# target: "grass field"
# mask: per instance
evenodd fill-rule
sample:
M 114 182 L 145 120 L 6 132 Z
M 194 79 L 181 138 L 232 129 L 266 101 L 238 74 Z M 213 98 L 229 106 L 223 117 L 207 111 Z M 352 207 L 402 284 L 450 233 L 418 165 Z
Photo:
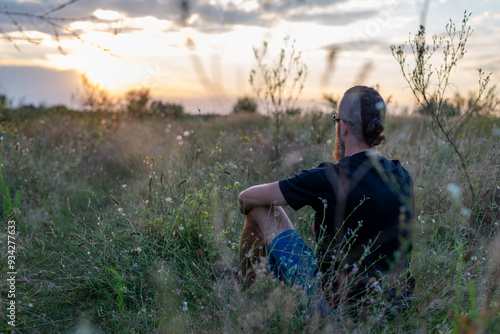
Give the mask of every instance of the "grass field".
M 8 326 L 7 310 L 10 285 L 2 278 L 0 332 L 39 333 L 77 332 L 82 333 L 213 333 L 365 332 L 392 333 L 500 332 L 500 239 L 496 239 L 499 221 L 500 185 L 500 119 L 490 116 L 474 116 L 458 134 L 456 141 L 467 162 L 477 196 L 471 197 L 457 158 L 448 144 L 437 139 L 430 129 L 430 120 L 420 116 L 394 116 L 387 118 L 387 143 L 378 150 L 389 159 L 399 159 L 414 177 L 417 212 L 412 231 L 414 246 L 411 267 L 417 281 L 414 302 L 406 312 L 391 318 L 381 316 L 376 309 L 363 321 L 356 321 L 341 310 L 323 319 L 299 301 L 300 289 L 284 286 L 263 271 L 251 289 L 244 289 L 235 278 L 233 271 L 238 265 L 238 243 L 244 220 L 237 210 L 237 193 L 251 185 L 279 180 L 331 159 L 335 134 L 330 115 L 312 114 L 287 119 L 281 137 L 282 161 L 272 165 L 272 120 L 258 115 L 131 119 L 109 114 L 54 111 L 31 113 L 24 117 L 3 116 L 0 125 L 1 192 L 2 248 L 0 265 L 3 274 L 9 271 L 7 257 L 8 220 L 15 222 L 17 280 L 15 285 L 16 327 Z M 314 240 L 309 228 L 313 218 L 312 210 L 303 209 L 297 212 L 286 209 L 300 234 L 314 247 Z

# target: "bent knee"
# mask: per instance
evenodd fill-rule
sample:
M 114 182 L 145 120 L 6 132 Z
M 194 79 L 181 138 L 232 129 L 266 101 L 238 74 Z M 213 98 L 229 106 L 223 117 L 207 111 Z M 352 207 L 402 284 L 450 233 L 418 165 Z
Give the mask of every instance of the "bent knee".
M 259 220 L 268 216 L 270 212 L 270 208 L 269 207 L 261 206 L 256 206 L 248 211 L 246 215 L 247 217 L 248 218 L 254 220 Z

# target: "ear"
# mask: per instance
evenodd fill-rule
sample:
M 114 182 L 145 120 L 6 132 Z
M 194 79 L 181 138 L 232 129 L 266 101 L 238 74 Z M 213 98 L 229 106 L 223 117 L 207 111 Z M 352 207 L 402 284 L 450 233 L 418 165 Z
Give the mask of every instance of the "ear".
M 343 135 L 347 134 L 350 130 L 348 125 L 344 122 L 342 120 L 339 124 L 340 126 L 340 130 Z

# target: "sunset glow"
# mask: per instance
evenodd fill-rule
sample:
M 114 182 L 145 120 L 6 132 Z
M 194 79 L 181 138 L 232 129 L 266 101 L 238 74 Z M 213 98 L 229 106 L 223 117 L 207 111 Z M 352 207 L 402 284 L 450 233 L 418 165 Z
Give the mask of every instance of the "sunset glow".
M 217 105 L 205 105 L 206 109 L 223 107 L 226 111 L 236 98 L 254 92 L 248 82 L 249 71 L 256 66 L 252 47 L 261 47 L 263 40 L 269 44 L 269 62 L 278 54 L 286 36 L 295 41 L 296 49 L 302 53 L 301 57 L 308 66 L 309 74 L 301 99 L 304 105 L 309 101 L 321 102 L 324 94 L 340 94 L 360 78 L 368 85 L 379 85 L 383 95 L 393 97 L 393 101 L 403 104 L 412 104 L 412 97 L 389 48 L 391 44 L 402 44 L 408 41 L 408 33 L 414 34 L 418 26 L 420 6 L 418 2 L 391 1 L 335 2 L 326 5 L 313 3 L 309 7 L 277 3 L 263 9 L 258 1 L 228 1 L 209 0 L 193 4 L 185 14 L 177 2 L 167 0 L 163 6 L 147 1 L 142 5 L 107 5 L 104 1 L 96 8 L 86 8 L 85 2 L 77 2 L 59 14 L 74 17 L 95 17 L 91 20 L 77 20 L 68 24 L 67 31 L 60 30 L 58 42 L 52 28 L 45 24 L 31 26 L 25 21 L 24 35 L 5 21 L 3 28 L 9 37 L 0 40 L 1 55 L 0 69 L 12 67 L 41 67 L 49 71 L 66 71 L 74 74 L 74 85 L 78 87 L 78 76 L 83 73 L 92 81 L 116 94 L 122 94 L 125 90 L 142 86 L 150 88 L 160 99 L 189 99 L 190 95 L 209 100 L 217 95 Z M 492 74 L 492 83 L 499 83 L 500 45 L 497 22 L 500 6 L 497 2 L 457 2 L 439 1 L 430 5 L 427 17 L 427 31 L 442 35 L 450 17 L 456 24 L 460 22 L 466 9 L 473 13 L 470 22 L 475 31 L 468 41 L 468 50 L 452 79 L 455 86 L 464 94 L 477 88 L 477 66 Z M 56 90 L 49 96 L 36 96 L 37 92 L 19 91 L 15 78 L 3 80 L 4 87 L 13 86 L 13 95 L 49 101 L 66 101 L 69 95 L 66 90 Z M 34 12 L 43 5 L 12 0 L 11 7 L 16 4 Z M 336 50 L 335 63 L 327 64 L 329 50 Z M 360 72 L 364 68 L 368 69 L 365 74 Z

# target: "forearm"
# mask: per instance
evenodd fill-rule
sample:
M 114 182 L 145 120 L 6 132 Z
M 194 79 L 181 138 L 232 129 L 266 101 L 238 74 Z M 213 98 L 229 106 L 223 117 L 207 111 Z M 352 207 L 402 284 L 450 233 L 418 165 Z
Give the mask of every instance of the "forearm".
M 272 204 L 279 206 L 285 206 L 288 204 L 283 196 L 279 187 L 278 182 L 266 184 L 251 187 L 240 193 L 238 200 L 238 206 L 239 210 L 242 214 L 246 214 L 252 209 L 258 206 L 269 206 Z

